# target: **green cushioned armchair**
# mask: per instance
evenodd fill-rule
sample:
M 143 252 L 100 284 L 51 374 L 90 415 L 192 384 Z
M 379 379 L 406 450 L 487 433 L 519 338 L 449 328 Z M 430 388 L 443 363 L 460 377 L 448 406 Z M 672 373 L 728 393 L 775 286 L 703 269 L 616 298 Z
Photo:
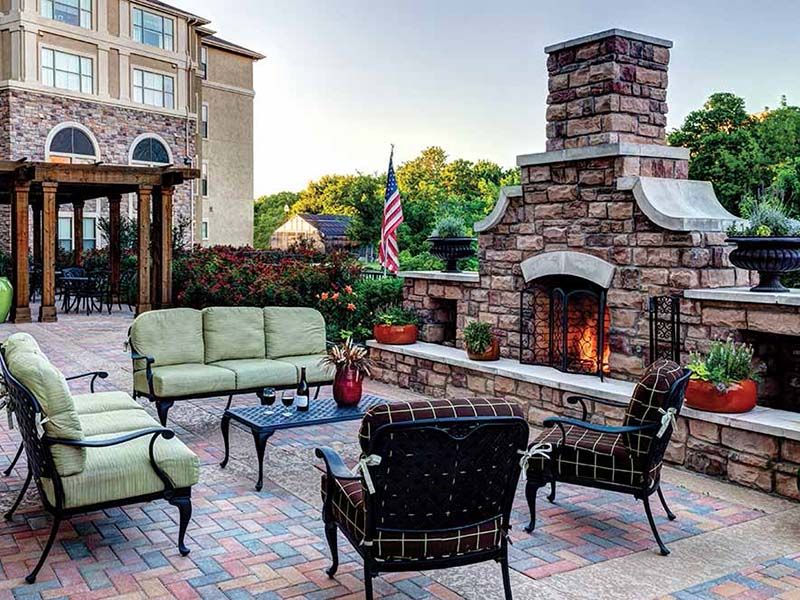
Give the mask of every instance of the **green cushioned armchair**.
M 75 515 L 118 506 L 164 499 L 179 509 L 178 548 L 186 556 L 185 535 L 191 515 L 191 488 L 199 479 L 199 462 L 196 455 L 177 439 L 173 431 L 162 427 L 131 397 L 121 392 L 107 392 L 72 397 L 66 379 L 47 359 L 28 334 L 15 334 L 9 338 L 0 350 L 0 368 L 22 439 L 29 472 L 17 499 L 5 516 L 8 521 L 12 518 L 31 482 L 35 482 L 44 507 L 53 517 L 51 532 L 40 559 L 26 579 L 30 583 L 34 582 L 52 547 L 61 521 Z

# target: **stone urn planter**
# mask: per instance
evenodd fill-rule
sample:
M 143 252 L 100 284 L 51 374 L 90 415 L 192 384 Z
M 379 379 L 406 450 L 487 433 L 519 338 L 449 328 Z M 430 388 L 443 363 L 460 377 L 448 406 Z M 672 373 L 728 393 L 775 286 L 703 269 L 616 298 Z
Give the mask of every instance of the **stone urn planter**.
M 719 413 L 742 413 L 750 411 L 756 406 L 757 398 L 757 383 L 751 379 L 741 381 L 730 386 L 726 390 L 720 391 L 711 382 L 693 379 L 689 381 L 685 395 L 685 403 L 689 408 Z
M 759 284 L 750 290 L 754 292 L 775 293 L 785 292 L 789 291 L 780 281 L 780 275 L 800 270 L 800 237 L 740 236 L 730 236 L 727 241 L 737 246 L 730 254 L 730 263 L 739 268 L 757 271 L 759 275 Z
M 446 264 L 442 272 L 459 272 L 457 261 L 461 259 L 468 258 L 475 254 L 475 250 L 473 246 L 474 239 L 470 237 L 430 237 L 426 239 L 431 245 L 431 254 L 444 261 Z

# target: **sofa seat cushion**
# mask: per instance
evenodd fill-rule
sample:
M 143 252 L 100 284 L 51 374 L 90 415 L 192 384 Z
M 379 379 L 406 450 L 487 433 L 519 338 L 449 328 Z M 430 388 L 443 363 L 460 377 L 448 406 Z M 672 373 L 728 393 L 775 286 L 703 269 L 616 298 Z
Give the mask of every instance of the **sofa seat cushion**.
M 150 435 L 112 447 L 87 449 L 85 468 L 81 473 L 61 479 L 65 497 L 65 508 L 75 508 L 155 494 L 164 490 L 164 485 L 151 466 L 149 456 Z M 154 451 L 157 464 L 169 477 L 176 488 L 187 488 L 197 483 L 199 476 L 199 461 L 196 455 L 176 437 L 169 440 L 160 438 L 155 442 Z M 53 504 L 55 500 L 52 480 L 42 478 L 42 486 L 49 502 Z M 95 436 L 86 439 L 93 440 L 113 438 L 128 432 Z M 152 419 L 150 427 L 159 427 L 158 423 Z
M 45 433 L 50 437 L 68 440 L 82 440 L 84 436 L 74 402 L 63 374 L 49 362 L 45 356 L 37 351 L 23 351 L 18 349 L 7 359 L 7 365 L 10 372 L 38 401 L 42 409 L 42 422 Z M 79 473 L 84 468 L 85 450 L 81 448 L 74 448 L 63 446 L 53 446 L 52 453 L 55 468 L 63 477 Z
M 211 307 L 203 310 L 203 329 L 205 349 L 205 363 L 213 363 L 228 360 L 265 358 L 265 350 L 264 313 L 263 309 L 255 307 Z
M 74 395 L 73 398 L 79 416 L 97 413 L 101 413 L 120 410 L 127 410 L 140 408 L 140 406 L 129 394 L 119 391 L 102 392 Z
M 235 374 L 237 390 L 271 387 L 283 387 L 296 385 L 298 381 L 295 367 L 284 362 L 266 359 L 247 359 L 223 361 L 214 363 L 213 366 L 230 370 Z
M 189 363 L 203 363 L 205 357 L 203 331 L 203 317 L 201 311 L 185 308 L 148 311 L 136 317 L 130 329 L 130 339 L 136 352 L 155 358 L 154 366 L 178 365 Z M 136 369 L 145 369 L 144 361 L 136 361 Z
M 327 383 L 332 381 L 335 374 L 333 370 L 320 366 L 320 360 L 325 357 L 325 354 L 314 354 L 308 355 L 285 357 L 278 359 L 281 362 L 291 365 L 295 368 L 297 381 L 299 380 L 301 368 L 305 367 L 307 380 L 309 384 Z
M 282 307 L 268 307 L 263 309 L 264 313 L 264 323 L 266 338 L 266 357 L 271 359 L 324 353 L 326 349 L 326 340 L 325 321 L 323 315 L 317 310 L 310 308 Z
M 226 392 L 235 390 L 236 380 L 235 375 L 232 371 L 215 366 L 199 364 L 184 364 L 155 367 L 153 369 L 153 385 L 155 393 L 158 397 L 164 398 L 195 395 L 217 392 Z M 142 393 L 149 393 L 145 371 L 138 371 L 134 377 L 135 391 Z
M 373 557 L 380 562 L 388 562 L 402 560 L 420 560 L 455 557 L 469 553 L 499 548 L 502 537 L 503 527 L 499 516 L 484 522 L 460 528 L 445 529 L 435 532 L 381 530 L 379 524 L 372 545 Z M 331 503 L 334 520 L 346 533 L 349 538 L 360 545 L 365 539 L 366 507 L 364 489 L 360 480 L 346 479 L 335 479 L 332 489 L 333 498 Z M 322 475 L 322 492 L 323 504 L 326 500 L 327 475 Z

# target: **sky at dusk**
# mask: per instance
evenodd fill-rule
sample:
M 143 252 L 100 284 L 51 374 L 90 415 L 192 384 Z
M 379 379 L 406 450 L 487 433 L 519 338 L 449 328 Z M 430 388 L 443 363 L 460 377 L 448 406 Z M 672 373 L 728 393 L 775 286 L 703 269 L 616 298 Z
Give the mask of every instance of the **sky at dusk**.
M 452 158 L 489 159 L 510 168 L 518 154 L 544 151 L 544 120 L 547 79 L 543 46 L 616 26 L 673 40 L 668 97 L 670 108 L 668 128 L 676 127 L 714 91 L 730 91 L 744 97 L 751 112 L 777 105 L 783 93 L 791 104 L 800 104 L 800 35 L 800 1 L 771 1 L 710 0 L 642 2 L 582 0 L 543 2 L 536 0 L 272 0 L 169 0 L 173 5 L 209 18 L 220 36 L 268 55 L 255 68 L 255 196 L 286 190 L 300 191 L 310 180 L 329 173 L 385 171 L 390 143 L 396 144 L 396 164 L 412 158 L 425 146 L 441 145 Z

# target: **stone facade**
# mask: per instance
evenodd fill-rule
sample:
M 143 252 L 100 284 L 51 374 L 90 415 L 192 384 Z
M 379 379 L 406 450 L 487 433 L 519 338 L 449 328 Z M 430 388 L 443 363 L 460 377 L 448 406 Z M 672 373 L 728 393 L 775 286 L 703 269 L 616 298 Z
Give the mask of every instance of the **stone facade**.
M 701 418 L 702 414 L 684 410 L 665 456 L 667 462 L 698 472 L 727 479 L 746 486 L 800 500 L 797 485 L 797 474 L 800 469 L 800 442 L 776 435 L 769 435 L 714 423 Z M 376 348 L 371 348 L 371 356 L 376 363 L 371 376 L 375 380 L 405 388 L 436 398 L 482 397 L 495 396 L 515 401 L 526 410 L 529 422 L 539 427 L 548 416 L 559 415 L 581 418 L 580 411 L 567 407 L 564 398 L 570 394 L 550 387 L 461 367 Z M 610 407 L 597 404 L 593 420 L 601 424 L 620 425 L 624 414 L 624 406 Z
M 180 163 L 184 156 L 194 156 L 197 124 L 194 118 L 186 119 L 149 111 L 126 108 L 65 97 L 18 90 L 1 90 L 0 95 L 0 118 L 7 125 L 0 130 L 0 155 L 3 159 L 16 160 L 25 157 L 33 161 L 45 161 L 45 141 L 53 128 L 64 122 L 77 122 L 90 130 L 98 142 L 99 160 L 111 164 L 129 164 L 129 153 L 135 139 L 141 134 L 157 134 L 167 143 L 174 159 Z M 192 220 L 191 183 L 175 188 L 174 201 L 174 218 Z M 0 242 L 4 251 L 10 251 L 10 206 L 0 206 Z M 96 206 L 96 201 L 88 201 L 85 211 L 107 216 L 107 202 L 100 200 L 100 206 Z M 121 209 L 127 212 L 127 200 Z M 63 206 L 60 211 L 71 210 Z
M 667 107 L 666 95 L 671 42 L 619 31 L 619 35 L 593 36 L 550 47 L 545 50 L 548 54 L 549 94 L 547 100 L 547 150 L 556 150 L 608 143 L 631 142 L 664 144 Z

